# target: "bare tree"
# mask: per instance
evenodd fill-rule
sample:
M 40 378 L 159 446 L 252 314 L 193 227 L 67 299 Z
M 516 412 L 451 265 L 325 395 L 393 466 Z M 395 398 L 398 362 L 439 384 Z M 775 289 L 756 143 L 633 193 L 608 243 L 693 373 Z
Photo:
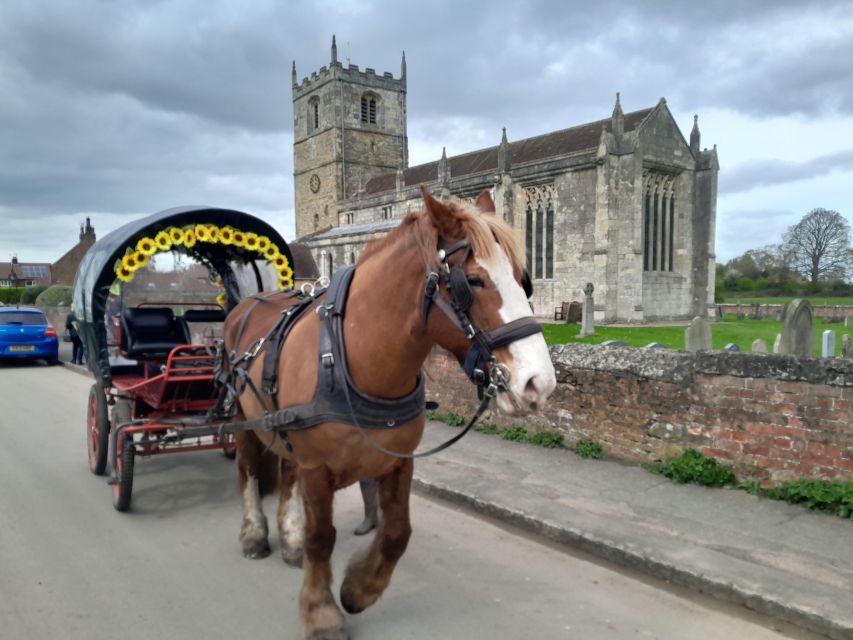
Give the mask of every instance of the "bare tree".
M 835 211 L 818 208 L 808 213 L 799 223 L 790 227 L 783 237 L 783 248 L 791 268 L 810 280 L 813 285 L 820 280 L 831 278 L 843 278 L 848 274 L 853 273 L 853 250 L 851 250 L 850 227 L 842 215 Z

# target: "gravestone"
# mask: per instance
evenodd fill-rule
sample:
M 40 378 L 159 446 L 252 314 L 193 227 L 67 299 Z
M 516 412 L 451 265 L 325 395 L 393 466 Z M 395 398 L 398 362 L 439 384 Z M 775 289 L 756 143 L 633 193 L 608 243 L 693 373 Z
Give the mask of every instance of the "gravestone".
M 648 344 L 643 348 L 649 349 L 653 349 L 656 350 L 660 349 L 664 349 L 668 348 L 664 345 L 660 343 L 656 342 L 652 342 Z
M 709 321 L 701 317 L 697 316 L 691 322 L 685 330 L 685 349 L 688 351 L 710 351 L 712 347 L 711 334 L 711 325 Z
M 748 314 L 749 319 L 759 320 L 762 316 L 761 312 L 761 308 L 759 304 L 754 304 L 751 309 L 749 316 Z
M 576 323 L 581 322 L 582 318 L 582 314 L 583 304 L 577 301 L 572 301 L 569 306 L 566 316 L 566 323 Z
M 842 335 L 841 346 L 841 358 L 853 359 L 853 341 L 848 334 Z
M 722 305 L 718 304 L 717 306 L 716 304 L 716 316 L 719 320 L 724 318 L 724 309 Z
M 730 343 L 726 344 L 723 350 L 726 352 L 740 352 L 741 350 L 739 346 L 735 343 Z
M 847 327 L 853 327 L 853 316 L 846 316 L 844 322 L 844 326 Z
M 778 310 L 774 312 L 774 321 L 778 322 L 782 322 L 783 312 Z
M 768 353 L 768 348 L 766 342 L 760 338 L 753 341 L 751 345 L 751 351 L 754 353 Z
M 602 346 L 623 347 L 627 347 L 630 345 L 626 342 L 621 340 L 616 340 L 610 339 L 612 340 L 607 340 L 601 343 Z
M 778 333 L 774 341 L 773 348 L 773 354 L 777 354 L 781 353 L 782 333 Z
M 835 354 L 836 336 L 834 331 L 830 330 L 825 330 L 822 334 L 821 358 L 834 358 Z
M 581 330 L 577 337 L 583 338 L 595 335 L 594 326 L 594 302 L 593 297 L 594 287 L 592 283 L 588 282 L 584 288 L 585 299 L 584 300 L 582 315 L 582 323 Z
M 814 318 L 813 309 L 808 300 L 796 299 L 786 305 L 783 317 L 782 339 L 780 346 L 780 353 L 794 355 L 802 357 L 811 357 L 813 348 L 813 330 Z

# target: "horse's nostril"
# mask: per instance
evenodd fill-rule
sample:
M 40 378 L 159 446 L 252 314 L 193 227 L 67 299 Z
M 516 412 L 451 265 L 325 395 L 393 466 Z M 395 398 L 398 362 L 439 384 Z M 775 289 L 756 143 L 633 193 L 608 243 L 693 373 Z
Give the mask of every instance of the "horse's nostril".
M 527 382 L 525 389 L 525 396 L 529 399 L 535 404 L 535 402 L 539 397 L 541 393 L 539 386 L 538 376 L 532 376 Z

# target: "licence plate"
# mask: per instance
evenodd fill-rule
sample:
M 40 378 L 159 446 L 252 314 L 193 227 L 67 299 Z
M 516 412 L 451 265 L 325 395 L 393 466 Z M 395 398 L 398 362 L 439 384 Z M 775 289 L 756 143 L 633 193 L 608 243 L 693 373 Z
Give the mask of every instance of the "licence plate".
M 35 345 L 13 345 L 9 347 L 9 351 L 14 352 L 28 352 L 35 351 Z

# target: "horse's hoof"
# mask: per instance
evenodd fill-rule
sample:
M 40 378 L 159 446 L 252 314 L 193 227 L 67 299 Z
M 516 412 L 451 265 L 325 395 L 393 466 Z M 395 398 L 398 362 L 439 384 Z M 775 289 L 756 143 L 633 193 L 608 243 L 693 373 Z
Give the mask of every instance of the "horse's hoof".
M 352 615 L 358 614 L 364 611 L 365 607 L 361 607 L 357 606 L 352 603 L 341 592 L 341 604 L 346 612 Z
M 354 534 L 359 536 L 364 535 L 368 533 L 372 530 L 376 528 L 377 524 L 376 520 L 373 518 L 365 518 L 361 524 L 354 530 Z
M 250 559 L 263 559 L 270 555 L 271 549 L 268 540 L 264 540 L 253 543 L 243 545 L 243 556 Z
M 283 548 L 281 552 L 283 561 L 289 566 L 295 568 L 302 568 L 304 555 L 301 550 L 297 551 L 288 550 Z

